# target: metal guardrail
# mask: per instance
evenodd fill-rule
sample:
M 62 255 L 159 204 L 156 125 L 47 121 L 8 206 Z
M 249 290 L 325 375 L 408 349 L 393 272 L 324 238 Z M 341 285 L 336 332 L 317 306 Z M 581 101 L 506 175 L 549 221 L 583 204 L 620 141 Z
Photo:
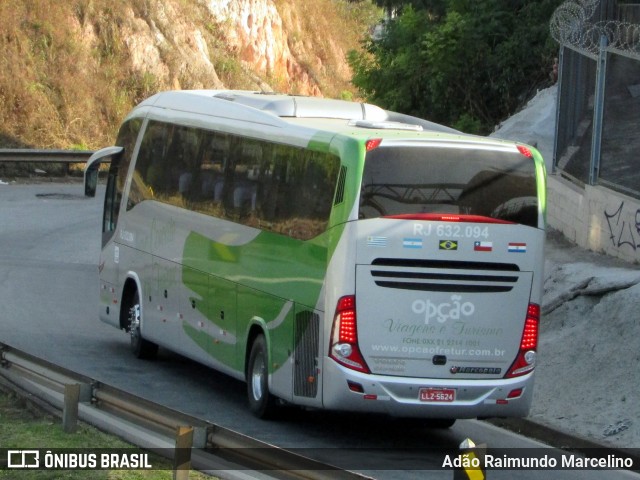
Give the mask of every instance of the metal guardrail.
M 0 149 L 0 163 L 5 162 L 11 162 L 24 163 L 28 162 L 39 163 L 43 162 L 50 163 L 61 163 L 65 164 L 78 163 L 83 163 L 95 152 L 87 150 L 57 150 L 35 149 Z
M 63 422 L 66 416 L 64 410 L 70 407 L 67 393 L 71 385 L 78 391 L 75 408 L 80 407 L 78 417 L 82 420 L 117 435 L 142 448 L 157 452 L 166 456 L 167 452 L 173 452 L 174 460 L 179 456 L 178 449 L 185 449 L 185 445 L 180 443 L 180 432 L 186 428 L 192 430 L 193 439 L 187 446 L 195 468 L 205 471 L 225 470 L 230 469 L 258 470 L 273 478 L 294 478 L 303 480 L 354 479 L 367 478 L 356 473 L 345 471 L 244 435 L 229 429 L 163 406 L 53 364 L 0 342 L 0 384 L 13 390 L 34 396 L 49 407 L 62 412 Z M 138 435 L 130 431 L 132 425 L 143 433 Z M 130 434 L 121 434 L 128 429 Z

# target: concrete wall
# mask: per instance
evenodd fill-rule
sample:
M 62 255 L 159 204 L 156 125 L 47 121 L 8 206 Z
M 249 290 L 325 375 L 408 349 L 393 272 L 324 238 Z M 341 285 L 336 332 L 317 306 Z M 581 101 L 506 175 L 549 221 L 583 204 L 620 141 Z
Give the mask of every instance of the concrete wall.
M 583 189 L 556 175 L 548 175 L 547 215 L 548 225 L 564 234 L 569 240 L 586 249 L 620 258 L 629 262 L 640 263 L 640 201 L 601 186 L 587 186 Z

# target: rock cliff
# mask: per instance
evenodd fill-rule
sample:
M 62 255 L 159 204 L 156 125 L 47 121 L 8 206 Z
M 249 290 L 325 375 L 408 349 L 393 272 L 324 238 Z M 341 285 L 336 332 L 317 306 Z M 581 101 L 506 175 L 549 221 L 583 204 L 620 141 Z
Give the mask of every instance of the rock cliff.
M 159 90 L 214 88 L 253 89 L 329 97 L 351 96 L 350 73 L 346 58 L 347 51 L 358 47 L 369 26 L 377 20 L 377 12 L 370 2 L 350 2 L 346 0 L 73 0 L 64 3 L 56 0 L 1 0 L 0 19 L 3 25 L 0 46 L 4 54 L 0 59 L 0 146 L 29 145 L 45 148 L 96 147 L 110 143 L 121 119 L 134 104 Z

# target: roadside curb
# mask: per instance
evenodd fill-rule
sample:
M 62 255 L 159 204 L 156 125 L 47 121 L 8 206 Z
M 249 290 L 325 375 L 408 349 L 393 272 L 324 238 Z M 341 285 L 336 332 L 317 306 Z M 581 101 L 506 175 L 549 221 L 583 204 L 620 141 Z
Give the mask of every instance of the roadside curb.
M 552 447 L 571 452 L 578 453 L 588 456 L 592 456 L 595 450 L 618 456 L 632 458 L 635 466 L 640 465 L 640 449 L 636 448 L 623 448 L 604 444 L 577 436 L 555 428 L 526 419 L 518 418 L 494 418 L 484 420 L 493 425 L 525 436 L 546 443 Z M 638 471 L 638 467 L 630 471 Z

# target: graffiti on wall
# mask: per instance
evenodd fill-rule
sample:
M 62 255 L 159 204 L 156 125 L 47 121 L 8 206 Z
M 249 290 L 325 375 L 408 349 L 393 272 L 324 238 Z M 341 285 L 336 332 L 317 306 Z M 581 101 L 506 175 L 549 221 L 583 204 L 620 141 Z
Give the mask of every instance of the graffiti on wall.
M 634 218 L 630 219 L 630 215 L 624 215 L 623 209 L 624 205 L 623 200 L 616 211 L 610 214 L 605 208 L 604 214 L 609 229 L 610 239 L 614 247 L 619 248 L 626 246 L 631 247 L 635 252 L 640 248 L 640 209 L 636 210 Z

